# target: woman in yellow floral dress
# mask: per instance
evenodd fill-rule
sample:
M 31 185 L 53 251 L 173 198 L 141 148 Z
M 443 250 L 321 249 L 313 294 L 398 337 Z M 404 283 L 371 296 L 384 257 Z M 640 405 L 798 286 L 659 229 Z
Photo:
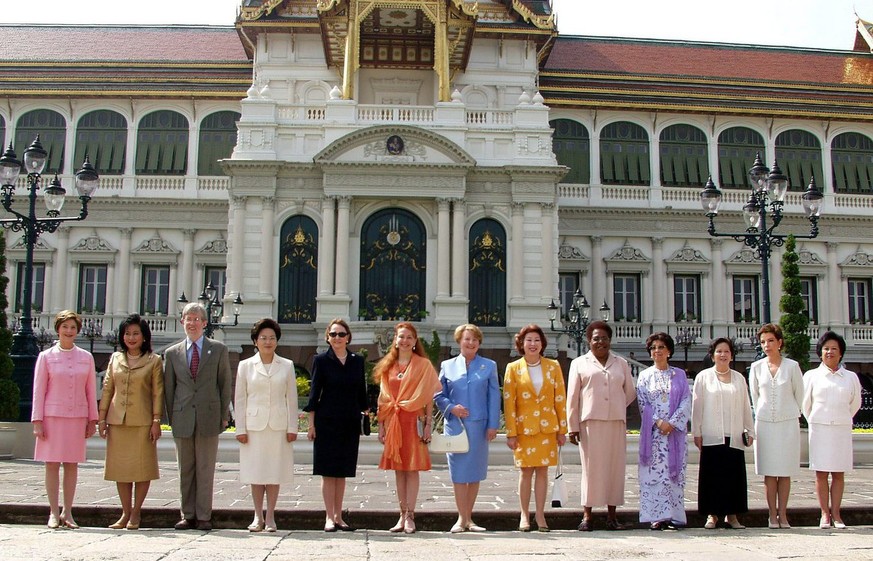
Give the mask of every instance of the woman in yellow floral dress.
M 515 338 L 516 347 L 522 358 L 507 365 L 504 383 L 504 407 L 507 435 L 507 444 L 514 452 L 515 465 L 520 468 L 518 492 L 521 512 L 519 530 L 523 532 L 530 531 L 529 507 L 531 491 L 531 483 L 534 477 L 535 521 L 540 532 L 549 531 L 544 512 L 548 481 L 548 467 L 557 464 L 559 446 L 564 446 L 566 427 L 565 388 L 561 368 L 557 361 L 542 357 L 547 344 L 545 334 L 539 326 L 531 324 L 521 329 Z

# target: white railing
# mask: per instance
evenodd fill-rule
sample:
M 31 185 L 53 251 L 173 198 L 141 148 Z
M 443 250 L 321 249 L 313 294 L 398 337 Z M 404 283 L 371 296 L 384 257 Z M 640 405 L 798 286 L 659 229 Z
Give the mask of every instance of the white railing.
M 136 190 L 184 190 L 185 184 L 185 177 L 164 176 L 146 177 L 140 176 L 136 178 Z
M 488 110 L 468 110 L 466 113 L 466 123 L 470 125 L 486 125 L 509 126 L 514 125 L 514 112 L 510 111 Z
M 414 123 L 421 124 L 434 122 L 434 108 L 423 106 L 405 106 L 397 107 L 378 105 L 359 105 L 357 108 L 357 122 L 371 122 Z
M 198 190 L 217 191 L 227 191 L 229 186 L 229 177 L 200 177 L 198 180 Z

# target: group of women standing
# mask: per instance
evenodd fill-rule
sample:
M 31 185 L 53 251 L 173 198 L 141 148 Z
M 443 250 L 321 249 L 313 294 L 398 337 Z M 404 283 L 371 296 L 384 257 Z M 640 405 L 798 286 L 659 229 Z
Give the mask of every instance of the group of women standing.
M 730 366 L 736 352 L 730 339 L 716 338 L 709 347 L 713 365 L 698 374 L 691 389 L 684 371 L 669 364 L 675 344 L 667 333 L 654 333 L 645 343 L 654 365 L 640 373 L 635 389 L 628 362 L 611 351 L 612 327 L 598 320 L 586 330 L 590 351 L 571 362 L 566 390 L 559 362 L 543 357 L 547 342 L 543 329 L 529 324 L 514 337 L 519 359 L 507 365 L 501 397 L 496 362 L 479 355 L 483 332 L 473 324 L 459 325 L 454 334 L 461 354 L 442 363 L 439 374 L 427 359 L 413 323 L 397 323 L 391 348 L 375 367 L 374 382 L 378 384 L 378 439 L 385 447 L 378 467 L 394 471 L 400 515 L 391 532 L 413 533 L 421 472 L 431 468 L 429 450 L 434 404 L 445 419 L 445 434 L 468 433 L 469 451 L 447 455 L 458 514 L 452 533 L 485 531 L 473 521 L 473 508 L 488 467 L 488 444 L 498 433 L 501 400 L 504 408 L 507 442 L 519 471 L 519 531 L 531 531 L 530 502 L 533 487 L 536 530 L 549 532 L 544 513 L 549 467 L 556 465 L 566 438 L 579 447 L 582 470 L 583 531 L 594 530 L 592 509 L 607 506 L 606 530 L 622 530 L 615 508 L 624 503 L 626 408 L 637 398 L 642 420 L 639 458 L 640 520 L 655 530 L 685 526 L 686 435 L 689 419 L 694 443 L 700 451 L 699 512 L 707 514 L 706 528 L 744 528 L 736 516 L 748 510 L 744 448 L 754 445 L 756 473 L 764 477 L 770 528 L 791 528 L 786 514 L 791 479 L 800 469 L 800 414 L 809 422 L 810 469 L 815 471 L 822 528 L 845 528 L 840 512 L 845 472 L 852 469 L 851 419 L 860 407 L 861 389 L 857 375 L 841 366 L 846 342 L 834 332 L 825 332 L 815 346 L 822 365 L 802 375 L 798 363 L 781 355 L 783 335 L 778 325 L 765 324 L 757 334 L 766 357 L 752 364 L 748 381 Z M 46 487 L 50 508 L 49 527 L 78 528 L 72 514 L 78 463 L 85 460 L 85 440 L 97 431 L 107 442 L 105 479 L 116 482 L 123 514 L 110 528 L 138 530 L 149 483 L 159 477 L 156 444 L 161 435 L 163 384 L 161 359 L 152 352 L 149 324 L 137 314 L 127 317 L 120 326 L 119 350 L 109 361 L 99 410 L 97 406 L 93 356 L 74 345 L 82 321 L 74 311 L 63 311 L 56 318 L 57 344 L 39 355 L 35 371 L 32 422 L 36 442 L 34 458 L 46 462 Z M 251 338 L 257 353 L 239 364 L 235 400 L 241 481 L 250 484 L 255 514 L 249 531 L 276 531 L 275 511 L 280 485 L 293 481 L 293 442 L 297 436 L 297 393 L 293 362 L 275 354 L 282 331 L 276 321 L 264 318 L 252 327 Z M 348 349 L 353 334 L 344 319 L 331 320 L 324 334 L 329 349 L 314 358 L 310 398 L 304 410 L 310 415 L 307 436 L 314 446 L 313 474 L 322 476 L 326 532 L 355 530 L 342 517 L 345 479 L 355 475 L 362 423 L 369 423 L 364 359 Z M 63 470 L 64 509 L 59 508 L 60 466 Z

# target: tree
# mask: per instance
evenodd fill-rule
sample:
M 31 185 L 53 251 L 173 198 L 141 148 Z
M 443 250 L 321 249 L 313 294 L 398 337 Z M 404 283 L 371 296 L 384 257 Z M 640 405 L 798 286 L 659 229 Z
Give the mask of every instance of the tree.
M 785 246 L 786 250 L 782 257 L 783 294 L 780 300 L 780 309 L 783 313 L 780 322 L 784 335 L 784 343 L 783 352 L 789 357 L 797 361 L 802 371 L 807 371 L 810 367 L 809 357 L 810 339 L 808 334 L 809 318 L 804 311 L 804 304 L 801 294 L 801 281 L 799 276 L 798 255 L 796 251 L 796 241 L 793 235 L 788 235 Z
M 5 236 L 0 231 L 0 421 L 17 421 L 19 416 L 20 389 L 12 378 L 12 374 L 14 366 L 10 356 L 12 341 L 12 332 L 8 329 L 6 310 L 8 306 L 8 300 L 6 294 L 8 279 L 6 275 Z

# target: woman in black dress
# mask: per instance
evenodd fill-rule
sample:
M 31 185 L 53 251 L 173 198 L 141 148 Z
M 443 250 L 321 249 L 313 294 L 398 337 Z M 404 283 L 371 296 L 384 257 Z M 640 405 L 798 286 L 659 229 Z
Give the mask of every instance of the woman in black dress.
M 304 410 L 309 413 L 308 439 L 314 441 L 313 475 L 322 475 L 322 491 L 326 512 L 325 532 L 352 531 L 352 527 L 344 522 L 342 516 L 342 504 L 346 485 L 345 478 L 355 476 L 361 428 L 361 414 L 367 410 L 367 403 L 364 361 L 362 357 L 348 350 L 351 334 L 348 324 L 343 319 L 333 319 L 325 330 L 325 338 L 330 347 L 327 351 L 316 356 L 313 364 L 310 399 Z

